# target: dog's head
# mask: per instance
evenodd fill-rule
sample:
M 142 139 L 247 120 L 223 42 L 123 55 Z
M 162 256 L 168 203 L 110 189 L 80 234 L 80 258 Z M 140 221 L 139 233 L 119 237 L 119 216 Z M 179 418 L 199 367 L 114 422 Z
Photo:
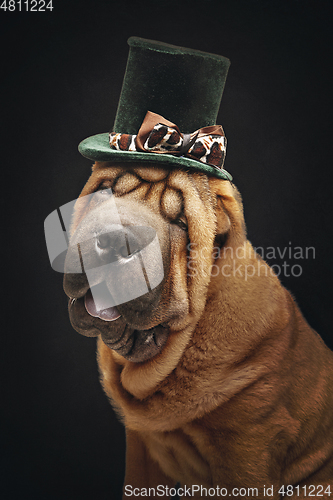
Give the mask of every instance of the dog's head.
M 191 173 L 181 170 L 123 164 L 119 166 L 98 162 L 93 168 L 93 172 L 79 198 L 72 226 L 72 241 L 95 241 L 90 250 L 93 254 L 94 265 L 101 267 L 111 252 L 117 261 L 124 264 L 117 273 L 106 278 L 109 289 L 119 290 L 125 282 L 137 287 L 136 267 L 127 265 L 144 245 L 140 244 L 140 228 L 144 228 L 145 239 L 151 233 L 150 242 L 157 235 L 163 269 L 160 282 L 145 293 L 100 312 L 95 309 L 91 294 L 91 282 L 85 273 L 66 273 L 64 279 L 64 289 L 69 298 L 69 312 L 72 325 L 79 333 L 89 336 L 100 336 L 107 346 L 126 360 L 137 363 L 147 363 L 171 349 L 174 364 L 181 354 L 195 325 L 202 314 L 209 291 L 214 285 L 211 270 L 218 249 L 228 241 L 228 245 L 239 245 L 246 239 L 240 197 L 235 187 L 229 182 L 210 177 L 201 173 Z M 145 261 L 145 277 L 154 275 L 154 268 L 158 267 L 158 258 L 154 259 L 154 254 L 150 253 Z M 111 206 L 115 202 L 121 225 L 115 220 Z

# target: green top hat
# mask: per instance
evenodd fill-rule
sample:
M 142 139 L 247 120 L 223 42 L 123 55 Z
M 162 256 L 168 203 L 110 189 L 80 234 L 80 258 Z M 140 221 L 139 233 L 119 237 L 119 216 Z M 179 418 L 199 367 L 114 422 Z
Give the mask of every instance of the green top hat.
M 99 134 L 86 139 L 79 144 L 79 150 L 82 155 L 92 160 L 122 162 L 132 162 L 155 163 L 199 171 L 224 179 L 231 180 L 230 174 L 223 169 L 212 166 L 205 156 L 195 160 L 198 144 L 193 142 L 204 135 L 204 130 L 194 137 L 194 132 L 203 127 L 210 127 L 207 132 L 212 134 L 210 126 L 215 125 L 230 62 L 226 57 L 135 37 L 131 37 L 128 41 L 130 48 L 125 75 L 113 129 L 114 135 L 125 137 L 136 137 L 143 123 L 148 110 L 160 116 L 162 124 L 173 125 L 188 143 L 186 148 L 179 146 L 177 151 L 171 155 L 165 148 L 156 152 L 147 152 L 147 150 L 123 150 L 123 146 L 114 150 L 110 145 L 108 133 Z M 167 154 L 157 154 L 162 152 Z

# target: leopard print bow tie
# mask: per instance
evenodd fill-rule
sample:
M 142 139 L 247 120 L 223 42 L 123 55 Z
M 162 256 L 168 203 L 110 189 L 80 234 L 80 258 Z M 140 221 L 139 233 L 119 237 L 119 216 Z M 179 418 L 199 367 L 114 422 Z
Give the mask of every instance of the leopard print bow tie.
M 223 129 L 220 125 L 210 126 L 202 128 L 190 134 L 182 134 L 176 125 L 157 114 L 148 111 L 137 135 L 121 133 L 110 132 L 109 136 L 110 148 L 123 151 L 136 151 L 158 153 L 164 153 L 188 157 L 211 166 L 219 170 L 222 169 L 226 153 L 226 140 Z

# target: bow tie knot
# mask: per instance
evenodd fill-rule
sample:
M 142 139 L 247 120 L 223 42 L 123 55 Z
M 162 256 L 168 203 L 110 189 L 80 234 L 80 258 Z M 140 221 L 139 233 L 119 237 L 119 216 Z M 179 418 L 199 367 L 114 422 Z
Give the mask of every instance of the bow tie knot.
M 125 151 L 133 151 L 150 152 L 160 154 L 169 154 L 188 157 L 206 164 L 218 169 L 222 170 L 226 152 L 226 139 L 222 127 L 218 125 L 201 128 L 191 134 L 182 134 L 176 125 L 159 115 L 148 111 L 137 135 L 110 132 L 109 136 L 110 148 Z

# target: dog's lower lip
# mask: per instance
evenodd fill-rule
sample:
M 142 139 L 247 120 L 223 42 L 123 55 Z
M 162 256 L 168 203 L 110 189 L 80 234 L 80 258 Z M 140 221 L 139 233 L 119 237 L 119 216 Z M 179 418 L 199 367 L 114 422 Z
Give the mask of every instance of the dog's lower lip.
M 147 330 L 133 330 L 129 339 L 121 349 L 114 349 L 127 359 L 134 362 L 141 362 L 146 361 L 158 354 L 164 346 L 167 340 L 169 332 L 169 328 L 162 327 L 162 325 L 156 325 L 156 326 Z M 115 346 L 108 345 L 113 349 Z

